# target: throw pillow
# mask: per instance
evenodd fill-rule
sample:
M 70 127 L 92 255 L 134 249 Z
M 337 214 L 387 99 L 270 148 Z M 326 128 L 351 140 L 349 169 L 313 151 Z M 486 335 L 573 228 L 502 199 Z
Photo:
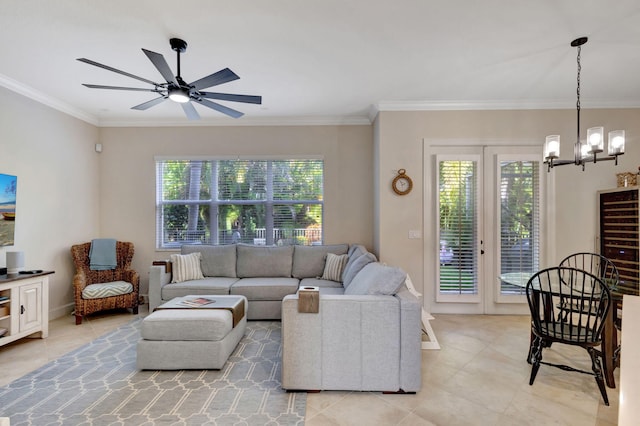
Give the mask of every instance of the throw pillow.
M 402 269 L 381 264 L 376 261 L 365 266 L 354 278 L 351 283 L 345 290 L 344 294 L 361 295 L 392 295 L 396 294 L 406 280 L 407 274 Z
M 325 263 L 327 253 L 331 253 L 339 255 L 347 253 L 349 247 L 348 244 L 336 244 L 332 245 L 307 246 L 299 245 L 294 245 L 292 276 L 299 279 L 308 278 L 315 278 L 322 275 Z
M 172 283 L 177 283 L 190 280 L 203 279 L 204 277 L 202 273 L 200 262 L 202 256 L 200 252 L 196 252 L 183 255 L 177 254 L 173 254 L 170 256 L 172 264 Z
M 350 259 L 343 273 L 343 285 L 346 289 L 350 285 L 355 276 L 368 264 L 377 261 L 376 256 L 369 252 L 366 253 L 357 257 L 353 259 Z
M 341 282 L 344 268 L 348 260 L 348 254 L 338 255 L 331 253 L 327 253 L 325 263 L 323 274 L 321 278 L 324 280 L 327 280 Z
M 236 277 L 236 245 L 182 245 L 181 250 L 181 254 L 188 254 L 196 252 L 200 252 L 202 255 L 200 264 L 204 277 Z

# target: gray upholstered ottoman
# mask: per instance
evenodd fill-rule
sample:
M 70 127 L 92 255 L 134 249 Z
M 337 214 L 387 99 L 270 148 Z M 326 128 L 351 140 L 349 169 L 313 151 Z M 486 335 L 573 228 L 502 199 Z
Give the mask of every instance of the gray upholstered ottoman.
M 188 309 L 163 309 L 155 311 L 144 319 L 141 326 L 141 339 L 137 346 L 137 368 L 145 370 L 221 369 L 243 336 L 246 328 L 246 314 L 234 324 L 233 311 L 226 309 L 194 308 Z M 241 296 L 213 296 L 217 297 L 241 297 L 244 304 L 244 309 L 243 313 L 247 311 L 247 299 Z

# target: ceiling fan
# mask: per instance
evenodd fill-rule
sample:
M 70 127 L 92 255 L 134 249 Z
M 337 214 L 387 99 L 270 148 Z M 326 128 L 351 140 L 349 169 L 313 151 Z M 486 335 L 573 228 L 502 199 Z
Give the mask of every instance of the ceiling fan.
M 139 80 L 154 86 L 153 88 L 145 88 L 110 86 L 91 84 L 82 84 L 90 88 L 132 91 L 147 91 L 156 93 L 161 96 L 131 108 L 137 110 L 146 110 L 169 99 L 180 104 L 189 120 L 198 120 L 200 117 L 191 101 L 235 118 L 242 117 L 243 113 L 207 99 L 213 99 L 245 103 L 260 104 L 262 100 L 261 96 L 206 92 L 201 90 L 229 82 L 240 78 L 234 72 L 226 68 L 188 84 L 181 78 L 180 59 L 180 54 L 186 51 L 187 43 L 179 38 L 170 38 L 171 49 L 177 52 L 177 73 L 175 77 L 163 55 L 144 49 L 143 51 L 166 81 L 165 83 L 158 83 L 85 58 L 80 58 L 76 60 L 92 65 Z

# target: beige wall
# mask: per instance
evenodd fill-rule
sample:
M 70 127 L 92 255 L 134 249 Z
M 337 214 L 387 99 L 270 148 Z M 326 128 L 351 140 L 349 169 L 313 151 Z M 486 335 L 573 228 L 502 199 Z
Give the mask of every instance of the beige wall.
M 5 266 L 5 252 L 14 250 L 25 251 L 25 268 L 54 270 L 55 274 L 50 278 L 50 317 L 60 316 L 71 311 L 73 304 L 73 297 L 71 281 L 74 269 L 68 250 L 73 243 L 85 241 L 98 233 L 100 218 L 99 204 L 98 157 L 94 150 L 94 145 L 98 140 L 98 129 L 93 126 L 0 87 L 0 173 L 13 174 L 18 176 L 15 246 L 0 248 L 0 265 Z
M 411 275 L 417 289 L 424 292 L 426 297 L 433 297 L 433 270 L 424 259 L 426 241 L 422 239 L 408 239 L 408 230 L 421 230 L 428 238 L 428 225 L 423 226 L 425 189 L 432 185 L 431 179 L 424 174 L 423 155 L 430 143 L 451 144 L 469 142 L 479 145 L 539 145 L 541 154 L 545 136 L 549 134 L 562 135 L 561 158 L 572 158 L 576 131 L 576 112 L 571 110 L 515 110 L 511 111 L 451 111 L 381 112 L 376 120 L 374 137 L 376 148 L 375 165 L 377 184 L 374 195 L 376 210 L 374 242 L 382 261 L 403 267 Z M 549 262 L 555 263 L 567 254 L 581 250 L 593 250 L 596 236 L 596 191 L 617 186 L 615 173 L 637 170 L 640 163 L 640 109 L 612 110 L 583 110 L 581 119 L 584 126 L 604 125 L 606 130 L 625 129 L 627 138 L 627 153 L 621 157 L 618 168 L 611 162 L 588 166 L 586 173 L 576 166 L 566 166 L 553 169 L 550 186 L 556 191 L 551 206 L 554 210 L 552 224 L 557 231 L 549 244 Z M 391 189 L 390 184 L 399 168 L 404 168 L 413 180 L 415 189 L 408 195 L 399 197 Z
M 251 156 L 322 155 L 325 160 L 325 243 L 358 242 L 373 250 L 385 262 L 402 267 L 410 273 L 418 290 L 425 291 L 424 282 L 431 283 L 430 268 L 424 268 L 425 239 L 408 239 L 408 230 L 420 230 L 425 237 L 423 192 L 431 183 L 423 174 L 424 143 L 458 143 L 462 141 L 487 144 L 542 144 L 547 134 L 558 133 L 563 136 L 562 158 L 570 158 L 575 127 L 575 111 L 483 111 L 381 112 L 372 126 L 319 126 L 98 128 L 0 87 L 0 172 L 18 175 L 18 199 L 15 246 L 8 249 L 25 251 L 27 267 L 56 270 L 51 280 L 50 311 L 52 318 L 70 312 L 73 304 L 71 282 L 73 268 L 69 254 L 70 245 L 99 237 L 111 237 L 133 241 L 136 245 L 135 268 L 141 272 L 144 293 L 148 282 L 147 273 L 151 260 L 166 258 L 169 253 L 155 251 L 155 193 L 154 156 L 188 155 L 217 156 Z M 549 262 L 554 262 L 569 252 L 594 249 L 596 235 L 596 191 L 616 186 L 615 172 L 636 171 L 640 161 L 640 110 L 582 110 L 583 125 L 601 124 L 608 130 L 622 128 L 627 131 L 627 152 L 616 169 L 611 162 L 589 167 L 584 173 L 574 166 L 557 167 L 552 174 L 555 192 L 552 224 L 557 231 L 550 242 Z M 414 181 L 414 191 L 401 198 L 392 192 L 390 183 L 399 168 L 404 168 Z M 4 266 L 6 248 L 0 248 L 0 266 Z M 96 142 L 104 144 L 100 155 L 93 150 Z
M 154 156 L 293 156 L 320 155 L 325 159 L 324 206 L 325 243 L 361 243 L 372 249 L 373 241 L 373 172 L 370 166 L 373 162 L 372 126 L 270 126 L 258 127 L 102 128 L 99 136 L 104 149 L 100 156 L 100 210 L 102 214 L 100 236 L 129 240 L 136 245 L 133 267 L 141 272 L 142 294 L 148 290 L 148 270 L 153 260 L 168 258 L 169 252 L 156 252 L 155 245 L 155 170 Z

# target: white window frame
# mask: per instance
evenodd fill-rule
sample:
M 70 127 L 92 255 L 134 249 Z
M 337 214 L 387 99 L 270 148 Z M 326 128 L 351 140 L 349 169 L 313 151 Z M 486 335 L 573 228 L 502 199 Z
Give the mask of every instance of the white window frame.
M 164 221 L 162 213 L 164 204 L 189 204 L 202 205 L 206 204 L 211 206 L 210 228 L 211 240 L 217 239 L 218 231 L 217 207 L 221 205 L 238 205 L 242 204 L 265 205 L 265 214 L 272 214 L 274 205 L 301 204 L 315 204 L 321 206 L 322 220 L 324 224 L 324 158 L 320 156 L 292 156 L 288 156 L 214 157 L 188 157 L 158 156 L 154 157 L 156 178 L 156 250 L 174 250 L 184 244 L 189 244 L 189 241 L 182 241 L 171 244 L 164 244 Z M 160 163 L 168 161 L 196 161 L 207 162 L 230 161 L 234 160 L 245 161 L 262 161 L 269 162 L 295 160 L 323 161 L 323 192 L 319 200 L 274 200 L 272 186 L 267 185 L 267 197 L 263 200 L 218 200 L 214 198 L 207 200 L 176 200 L 166 201 L 162 199 L 162 187 L 161 183 L 163 178 Z M 271 233 L 267 228 L 267 237 L 264 244 L 271 245 L 275 244 Z M 269 224 L 273 225 L 273 218 L 264 217 L 268 228 Z M 324 242 L 324 227 L 321 227 L 320 241 Z M 217 194 L 217 190 L 213 186 L 211 190 L 212 194 Z M 217 241 L 211 241 L 210 244 L 218 244 Z
M 481 194 L 483 170 L 482 169 L 482 154 L 481 147 L 479 153 L 468 153 L 452 154 L 440 153 L 435 155 L 435 185 L 439 184 L 439 165 L 441 161 L 474 161 L 476 164 L 476 199 L 477 207 L 476 228 L 478 235 L 482 235 L 483 218 L 483 214 Z M 440 274 L 440 263 L 437 261 L 436 272 L 437 284 L 435 290 L 436 303 L 481 303 L 483 295 L 483 287 L 478 285 L 476 294 L 459 294 L 441 293 L 439 280 Z M 436 241 L 441 241 L 440 228 L 440 216 L 439 212 L 440 204 L 440 198 L 438 193 L 435 198 L 437 200 L 435 208 L 436 230 Z M 481 281 L 483 272 L 482 259 L 477 259 L 478 271 L 476 271 L 476 278 Z M 482 247 L 480 239 L 475 242 L 477 253 L 480 253 Z

